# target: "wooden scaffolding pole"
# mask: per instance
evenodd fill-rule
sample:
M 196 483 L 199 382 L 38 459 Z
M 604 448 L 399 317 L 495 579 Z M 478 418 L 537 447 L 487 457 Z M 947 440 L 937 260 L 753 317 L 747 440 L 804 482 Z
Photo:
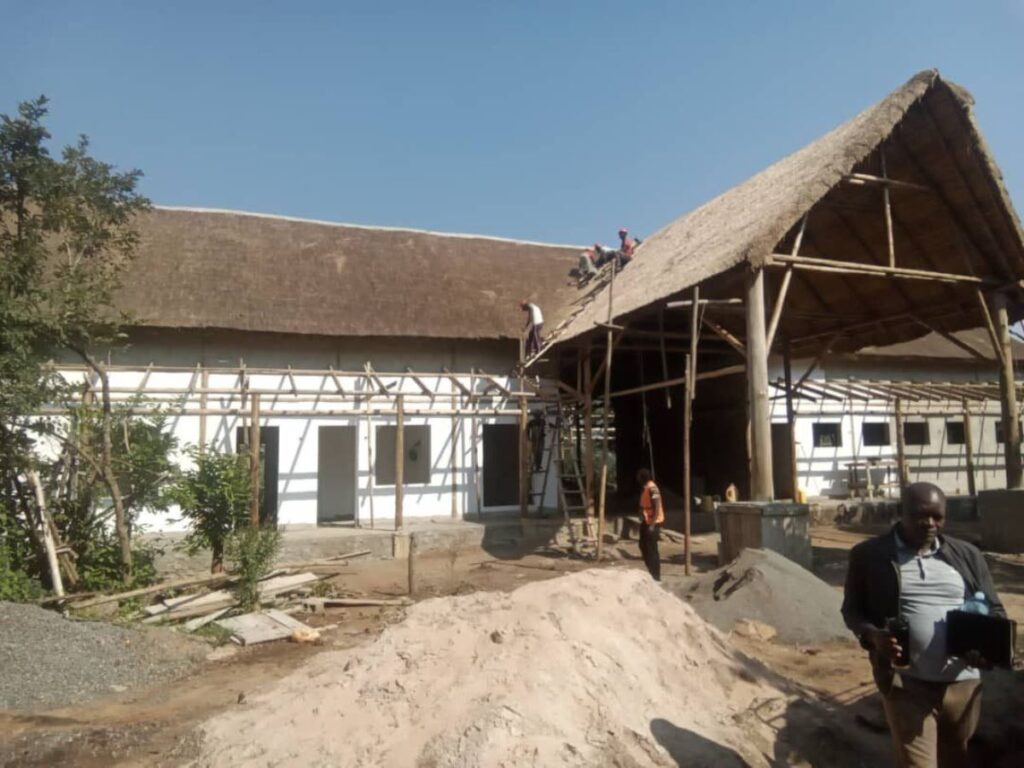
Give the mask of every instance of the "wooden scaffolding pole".
M 764 270 L 760 268 L 749 274 L 747 283 L 746 324 L 747 337 L 746 342 L 751 445 L 750 466 L 750 487 L 751 499 L 755 501 L 770 501 L 774 497 L 771 439 L 767 344 L 765 321 Z
M 519 397 L 519 417 L 518 421 L 519 433 L 519 498 L 520 516 L 524 518 L 528 516 L 529 497 L 531 482 L 528 431 L 528 414 L 527 401 L 525 397 Z
M 458 449 L 459 425 L 460 421 L 457 417 L 453 415 L 451 421 L 451 433 L 450 437 L 451 445 L 451 458 L 450 462 L 452 499 L 451 504 L 451 517 L 456 520 L 460 518 L 458 499 Z M 451 405 L 453 413 L 457 408 L 457 396 L 452 393 L 451 400 Z
M 973 497 L 976 496 L 976 485 L 973 446 L 973 437 L 971 427 L 970 412 L 967 398 L 962 398 L 962 407 L 964 431 L 965 455 L 968 490 L 968 494 Z
M 1009 330 L 1010 324 L 1008 315 L 1006 297 L 997 293 L 993 298 L 996 331 L 999 347 L 996 351 L 1000 364 L 1000 372 L 1001 406 L 1004 442 L 1004 455 L 1008 490 L 1022 488 L 1021 437 L 1015 382 L 1013 352 Z
M 897 445 L 897 471 L 901 495 L 900 494 L 901 501 L 903 491 L 909 483 L 909 474 L 906 459 L 904 425 L 902 405 L 902 398 L 898 397 L 895 400 L 895 421 Z
M 251 396 L 251 412 L 249 430 L 250 474 L 250 525 L 255 528 L 260 526 L 260 488 L 261 484 L 260 471 L 261 467 L 260 454 L 260 396 L 257 392 Z
M 613 261 L 609 289 L 609 294 L 607 318 L 607 331 L 606 354 L 604 364 L 603 428 L 603 448 L 600 493 L 600 501 L 598 513 L 598 532 L 596 554 L 598 560 L 602 560 L 607 498 L 609 446 L 609 424 L 611 412 L 611 405 L 610 388 L 612 372 L 613 348 L 614 287 L 618 264 Z
M 200 384 L 201 388 L 200 395 L 200 409 L 205 412 L 208 406 L 209 372 L 204 366 L 201 372 Z M 205 453 L 208 440 L 207 429 L 207 417 L 205 413 L 199 417 L 199 449 L 200 455 Z
M 691 550 L 692 507 L 692 478 L 691 455 L 692 431 L 692 403 L 695 396 L 697 361 L 697 348 L 700 324 L 699 319 L 700 311 L 699 286 L 693 286 L 693 303 L 691 308 L 690 343 L 690 351 L 685 358 L 686 385 L 684 409 L 684 560 L 684 574 L 690 576 L 692 563 Z
M 585 489 L 586 523 L 588 536 L 593 535 L 592 524 L 595 515 L 594 496 L 595 475 L 594 458 L 592 381 L 590 345 L 588 341 L 587 348 L 583 360 L 584 398 L 583 428 L 584 432 L 584 457 Z
M 784 349 L 785 402 L 787 422 L 789 429 L 790 453 L 790 471 L 792 486 L 793 501 L 799 498 L 798 471 L 795 435 L 795 411 L 793 403 L 792 369 L 791 364 L 791 350 L 789 340 L 785 339 Z
M 404 397 L 401 393 L 396 398 L 395 468 L 395 519 L 394 526 L 396 531 L 402 531 L 404 523 L 403 510 L 404 492 Z

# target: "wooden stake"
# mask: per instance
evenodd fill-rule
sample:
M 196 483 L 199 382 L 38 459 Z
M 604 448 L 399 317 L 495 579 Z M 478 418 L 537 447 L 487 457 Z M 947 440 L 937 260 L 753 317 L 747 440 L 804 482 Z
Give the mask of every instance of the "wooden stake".
M 966 470 L 969 496 L 976 497 L 976 486 L 973 447 L 973 440 L 970 417 L 970 412 L 967 399 L 963 397 L 962 404 L 964 431 Z
M 404 490 L 404 395 L 400 394 L 396 397 L 397 412 L 396 416 L 395 459 L 395 531 L 402 531 L 404 523 L 403 512 Z
M 34 492 L 40 519 L 41 535 L 45 550 L 53 589 L 57 597 L 64 597 L 64 589 L 53 535 L 44 492 L 38 473 L 33 469 L 27 472 L 27 479 Z
M 768 359 L 766 341 L 764 293 L 764 269 L 757 269 L 748 276 L 746 324 L 747 334 L 747 363 L 751 434 L 751 498 L 756 501 L 771 501 L 774 495 L 773 480 L 768 372 Z
M 411 597 L 415 594 L 417 587 L 416 581 L 417 577 L 416 566 L 416 562 L 418 558 L 418 543 L 416 533 L 411 533 L 409 536 L 408 566 L 407 577 L 408 575 L 407 594 Z
M 902 500 L 902 493 L 909 483 L 909 474 L 906 459 L 904 427 L 902 404 L 902 399 L 898 396 L 895 400 L 895 420 L 897 444 L 897 468 Z
M 260 526 L 260 488 L 261 484 L 260 471 L 260 394 L 252 394 L 251 399 L 251 411 L 249 435 L 250 463 L 250 525 L 255 528 Z

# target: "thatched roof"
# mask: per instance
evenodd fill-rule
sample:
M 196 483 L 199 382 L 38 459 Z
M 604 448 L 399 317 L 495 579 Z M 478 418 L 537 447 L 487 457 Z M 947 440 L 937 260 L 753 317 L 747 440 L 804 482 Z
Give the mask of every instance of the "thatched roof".
M 893 188 L 897 266 L 977 276 L 1009 285 L 1024 277 L 1024 236 L 998 169 L 973 118 L 971 97 L 962 88 L 942 79 L 936 71 L 925 71 L 853 119 L 729 191 L 668 224 L 646 240 L 614 285 L 614 317 L 643 323 L 644 313 L 698 283 L 706 286 L 704 295 L 741 297 L 745 265 L 760 266 L 773 251 L 789 252 L 799 220 L 811 211 L 801 255 L 882 265 L 888 261 L 881 190 L 877 185 L 852 186 L 843 179 L 853 172 L 881 175 L 879 147 L 884 147 L 890 177 L 929 187 L 929 192 Z M 790 292 L 780 330 L 781 337 L 805 341 L 805 352 L 834 329 L 900 312 L 928 317 L 935 327 L 948 331 L 983 325 L 974 287 L 798 271 Z M 884 345 L 919 337 L 928 331 L 911 320 L 893 320 L 848 335 L 836 348 L 850 351 L 869 344 Z M 607 319 L 607 289 L 567 322 L 558 337 L 561 343 L 585 334 Z M 722 324 L 741 338 L 746 334 L 741 314 L 722 319 Z M 771 271 L 768 298 L 770 306 L 779 272 Z M 558 321 L 571 317 L 574 308 L 567 306 Z
M 118 305 L 136 317 L 141 325 L 177 328 L 210 328 L 340 336 L 404 336 L 476 339 L 517 338 L 525 320 L 518 301 L 527 297 L 545 308 L 566 302 L 574 292 L 568 272 L 575 265 L 579 248 L 475 236 L 343 225 L 236 212 L 189 209 L 157 208 L 140 220 L 142 238 L 138 256 L 124 282 Z

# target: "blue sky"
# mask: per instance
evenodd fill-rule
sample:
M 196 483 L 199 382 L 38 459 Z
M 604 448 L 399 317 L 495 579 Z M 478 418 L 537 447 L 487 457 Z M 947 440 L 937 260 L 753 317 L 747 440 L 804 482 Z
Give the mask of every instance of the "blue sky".
M 1019 208 L 1024 209 L 1024 0 L 860 2 L 484 2 L 101 2 L 0 0 L 0 112 L 12 112 L 18 101 L 44 92 L 52 99 L 50 124 L 58 142 L 89 134 L 97 157 L 146 172 L 143 190 L 155 203 L 238 209 L 330 220 L 578 243 L 613 240 L 620 225 L 643 236 L 845 120 L 925 68 L 935 67 L 973 92 L 980 120 Z

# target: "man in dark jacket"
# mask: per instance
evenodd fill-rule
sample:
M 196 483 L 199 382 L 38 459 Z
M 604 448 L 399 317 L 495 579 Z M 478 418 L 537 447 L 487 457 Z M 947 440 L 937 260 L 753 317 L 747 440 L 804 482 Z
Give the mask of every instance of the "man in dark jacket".
M 869 652 L 876 683 L 880 689 L 900 768 L 929 768 L 966 765 L 967 743 L 976 728 L 981 707 L 980 667 L 987 666 L 983 659 L 948 657 L 946 650 L 946 612 L 961 607 L 967 597 L 982 592 L 993 615 L 1006 616 L 982 554 L 972 544 L 940 534 L 945 520 L 946 497 L 936 485 L 916 482 L 907 488 L 900 522 L 888 533 L 861 543 L 851 551 L 842 609 L 845 623 Z

